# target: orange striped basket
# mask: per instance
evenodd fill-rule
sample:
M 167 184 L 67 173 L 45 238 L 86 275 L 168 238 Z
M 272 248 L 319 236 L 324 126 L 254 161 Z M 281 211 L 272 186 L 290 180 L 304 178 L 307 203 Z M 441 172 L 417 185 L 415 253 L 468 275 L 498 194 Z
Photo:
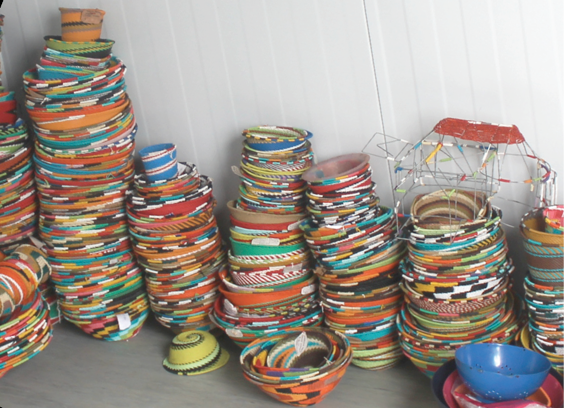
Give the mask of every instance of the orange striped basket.
M 100 38 L 105 11 L 96 9 L 65 8 L 61 7 L 59 9 L 61 13 L 62 41 L 75 42 L 94 41 Z

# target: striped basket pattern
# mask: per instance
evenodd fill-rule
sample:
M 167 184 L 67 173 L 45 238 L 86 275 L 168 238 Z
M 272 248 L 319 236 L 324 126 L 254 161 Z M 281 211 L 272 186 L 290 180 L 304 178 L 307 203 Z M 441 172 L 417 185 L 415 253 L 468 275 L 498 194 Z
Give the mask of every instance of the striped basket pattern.
M 526 254 L 529 270 L 535 279 L 547 281 L 563 281 L 564 277 L 564 247 L 553 247 L 534 244 L 531 242 L 524 242 L 524 247 Z

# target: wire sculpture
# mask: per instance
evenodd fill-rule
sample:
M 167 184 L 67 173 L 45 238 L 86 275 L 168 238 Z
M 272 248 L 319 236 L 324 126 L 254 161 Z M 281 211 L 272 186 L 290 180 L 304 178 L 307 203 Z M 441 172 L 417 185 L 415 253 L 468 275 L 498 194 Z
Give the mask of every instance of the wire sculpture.
M 451 118 L 444 118 L 428 134 L 414 144 L 405 140 L 382 134 L 383 141 L 374 145 L 378 150 L 378 154 L 367 152 L 371 155 L 385 158 L 392 163 L 392 186 L 395 210 L 398 217 L 409 216 L 407 211 L 417 196 L 436 191 L 442 191 L 446 200 L 454 206 L 458 206 L 458 199 L 449 200 L 455 192 L 463 191 L 474 192 L 483 202 L 474 215 L 474 220 L 484 216 L 489 202 L 500 192 L 503 184 L 524 184 L 530 186 L 530 190 L 534 195 L 534 203 L 526 203 L 498 196 L 500 198 L 520 203 L 530 208 L 548 206 L 554 204 L 557 196 L 556 173 L 546 161 L 538 157 L 515 125 L 504 125 Z M 397 153 L 391 153 L 391 147 L 396 144 L 401 146 Z M 364 150 L 380 135 L 376 132 Z M 508 166 L 506 159 L 511 157 L 518 158 Z

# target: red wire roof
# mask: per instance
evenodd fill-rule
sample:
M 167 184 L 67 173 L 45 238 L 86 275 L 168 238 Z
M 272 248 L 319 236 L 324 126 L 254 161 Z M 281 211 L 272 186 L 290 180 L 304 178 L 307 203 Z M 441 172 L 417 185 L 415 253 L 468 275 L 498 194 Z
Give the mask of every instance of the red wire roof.
M 467 140 L 481 142 L 515 144 L 524 142 L 524 138 L 516 125 L 503 125 L 452 118 L 445 118 L 435 126 L 433 131 L 439 134 L 451 136 Z

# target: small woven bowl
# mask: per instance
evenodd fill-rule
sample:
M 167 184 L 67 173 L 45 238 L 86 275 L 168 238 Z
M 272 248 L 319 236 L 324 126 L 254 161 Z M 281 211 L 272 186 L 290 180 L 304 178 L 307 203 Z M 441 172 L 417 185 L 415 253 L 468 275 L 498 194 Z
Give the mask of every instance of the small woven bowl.
M 61 13 L 62 37 L 63 41 L 94 41 L 100 38 L 105 11 L 97 9 L 65 8 L 60 7 L 59 9 Z
M 538 208 L 527 213 L 521 218 L 520 231 L 524 238 L 532 241 L 536 244 L 541 244 L 547 246 L 564 246 L 564 235 L 548 233 L 545 230 L 545 225 L 544 208 Z

